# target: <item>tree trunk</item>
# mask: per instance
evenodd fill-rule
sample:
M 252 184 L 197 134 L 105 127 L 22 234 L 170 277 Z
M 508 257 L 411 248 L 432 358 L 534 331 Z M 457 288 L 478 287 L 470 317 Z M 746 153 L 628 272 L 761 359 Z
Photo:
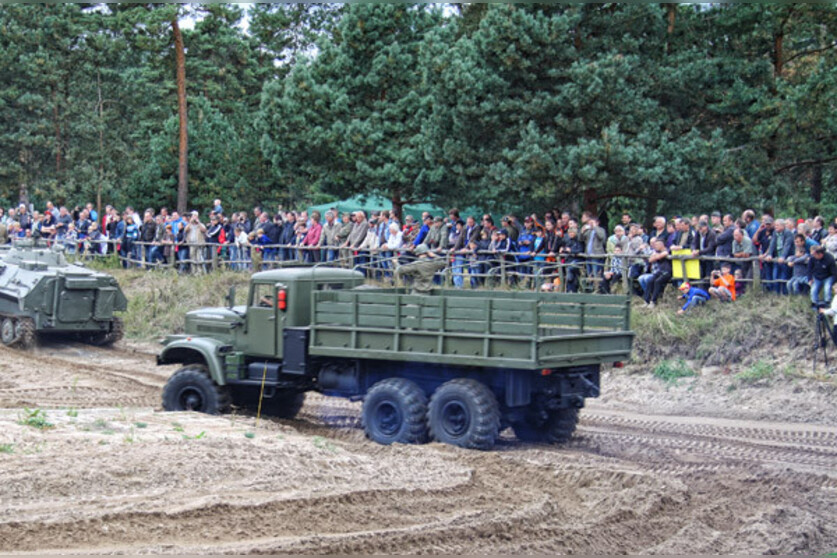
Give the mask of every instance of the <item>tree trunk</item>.
M 820 204 L 822 200 L 823 182 L 823 169 L 821 164 L 819 164 L 814 166 L 812 170 L 811 193 L 811 198 L 814 203 Z
M 29 200 L 27 180 L 28 166 L 30 158 L 28 152 L 24 149 L 22 149 L 19 154 L 19 160 L 21 164 L 21 171 L 19 177 L 19 203 L 26 204 L 28 208 Z
M 99 128 L 99 162 L 97 191 L 96 200 L 97 215 L 102 217 L 101 199 L 101 195 L 103 187 L 104 163 L 104 124 L 103 107 L 104 103 L 102 95 L 100 71 L 97 69 L 97 90 L 98 106 Z
M 399 193 L 397 192 L 393 194 L 391 199 L 392 203 L 392 212 L 399 222 L 403 224 L 404 223 L 403 216 L 403 210 L 404 202 Z
M 651 191 L 646 201 L 644 225 L 645 229 L 648 230 L 652 227 L 653 221 L 656 216 L 657 210 L 658 200 L 656 197 L 655 192 Z
M 185 54 L 183 40 L 176 14 L 171 23 L 174 40 L 176 60 L 176 74 L 179 120 L 179 155 L 177 201 L 177 209 L 180 214 L 184 214 L 187 210 L 188 194 L 188 140 L 185 59 Z
M 671 36 L 673 35 L 675 28 L 677 9 L 677 3 L 668 3 L 663 5 L 665 5 L 667 12 L 667 20 L 668 24 L 667 28 L 666 51 L 668 55 L 671 51 Z
M 62 160 L 61 151 L 62 141 L 61 128 L 59 118 L 59 111 L 57 90 L 53 89 L 52 93 L 53 111 L 55 142 L 55 153 L 56 175 L 59 187 L 61 182 L 61 172 Z
M 583 192 L 583 210 L 589 212 L 593 215 L 598 215 L 598 201 L 595 190 L 588 189 Z
M 667 18 L 668 22 L 667 33 L 668 35 L 672 35 L 675 29 L 677 7 L 677 3 L 667 3 Z
M 784 33 L 780 32 L 775 38 L 774 65 L 774 72 L 775 78 L 779 78 L 782 76 L 783 68 L 783 53 Z

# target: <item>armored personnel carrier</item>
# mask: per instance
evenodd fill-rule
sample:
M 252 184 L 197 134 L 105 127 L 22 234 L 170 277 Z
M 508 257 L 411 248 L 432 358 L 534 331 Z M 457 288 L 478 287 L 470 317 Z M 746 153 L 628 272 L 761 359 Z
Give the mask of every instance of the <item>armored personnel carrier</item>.
M 68 263 L 62 250 L 29 241 L 19 243 L 0 255 L 0 340 L 6 346 L 27 348 L 33 345 L 37 335 L 70 336 L 95 345 L 110 345 L 121 339 L 123 332 L 122 322 L 113 312 L 127 310 L 127 300 L 115 279 L 109 275 L 88 269 L 82 265 Z

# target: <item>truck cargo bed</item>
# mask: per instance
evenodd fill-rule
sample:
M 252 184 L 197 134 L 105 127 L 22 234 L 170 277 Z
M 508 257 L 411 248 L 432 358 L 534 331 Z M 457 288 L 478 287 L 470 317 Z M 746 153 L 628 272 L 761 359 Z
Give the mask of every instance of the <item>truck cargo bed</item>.
M 630 330 L 630 306 L 628 297 L 610 295 L 538 293 L 526 292 L 438 290 L 428 295 L 412 295 L 401 289 L 365 289 L 344 291 L 322 291 L 313 293 L 310 355 L 321 356 L 408 361 L 485 367 L 529 369 L 554 368 L 611 362 L 629 358 L 633 336 Z

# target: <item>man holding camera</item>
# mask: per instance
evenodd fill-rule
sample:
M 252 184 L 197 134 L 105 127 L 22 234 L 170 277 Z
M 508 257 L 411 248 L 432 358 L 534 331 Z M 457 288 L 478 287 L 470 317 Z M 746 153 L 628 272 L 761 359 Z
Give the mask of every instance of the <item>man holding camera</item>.
M 811 257 L 808 262 L 808 276 L 810 277 L 811 295 L 812 306 L 816 309 L 819 309 L 830 304 L 832 300 L 832 292 L 833 286 L 837 280 L 837 264 L 834 257 L 826 251 L 824 247 L 818 245 L 812 249 Z M 820 299 L 820 291 L 822 291 L 823 299 Z

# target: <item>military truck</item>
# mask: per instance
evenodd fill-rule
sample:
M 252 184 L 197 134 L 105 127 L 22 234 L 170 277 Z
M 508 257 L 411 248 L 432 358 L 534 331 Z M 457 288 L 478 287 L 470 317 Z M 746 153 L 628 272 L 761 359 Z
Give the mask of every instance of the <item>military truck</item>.
M 28 241 L 19 243 L 3 254 L 0 260 L 0 342 L 9 347 L 27 348 L 33 345 L 38 335 L 53 335 L 70 336 L 95 345 L 109 345 L 121 339 L 123 332 L 122 322 L 113 312 L 127 310 L 127 300 L 113 276 L 91 270 L 79 264 L 69 264 L 61 250 Z
M 253 274 L 245 305 L 234 306 L 235 292 L 230 290 L 227 308 L 206 308 L 186 314 L 185 333 L 166 337 L 157 359 L 159 365 L 182 364 L 163 387 L 163 408 L 169 411 L 227 412 L 232 405 L 255 408 L 261 398 L 263 412 L 291 418 L 301 409 L 306 391 L 363 401 L 362 421 L 367 437 L 382 444 L 439 441 L 467 448 L 491 449 L 501 430 L 510 425 L 520 440 L 563 443 L 572 435 L 586 398 L 599 396 L 600 365 L 629 358 L 634 334 L 629 330 L 629 299 L 623 296 L 496 291 L 434 290 L 426 294 L 411 294 L 401 288 L 374 288 L 364 285 L 364 276 L 356 271 L 326 268 L 289 268 Z

